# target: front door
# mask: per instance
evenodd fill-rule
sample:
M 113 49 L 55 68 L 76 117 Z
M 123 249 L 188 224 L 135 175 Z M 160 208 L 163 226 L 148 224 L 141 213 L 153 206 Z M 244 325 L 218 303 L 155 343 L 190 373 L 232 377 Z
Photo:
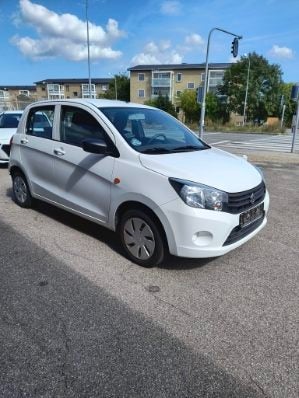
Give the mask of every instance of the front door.
M 106 155 L 87 153 L 82 149 L 81 144 L 84 139 L 90 138 L 107 140 L 106 132 L 94 115 L 93 115 L 86 109 L 76 106 L 62 105 L 60 113 L 60 140 L 56 142 L 53 150 L 55 159 L 54 164 L 54 173 L 56 181 L 56 194 L 58 203 L 104 223 L 108 222 L 108 217 L 110 204 L 111 182 L 115 158 Z

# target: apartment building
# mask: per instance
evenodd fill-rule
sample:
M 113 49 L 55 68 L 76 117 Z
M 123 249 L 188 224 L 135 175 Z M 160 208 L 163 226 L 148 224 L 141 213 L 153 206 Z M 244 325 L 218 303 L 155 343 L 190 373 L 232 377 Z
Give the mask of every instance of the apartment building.
M 194 90 L 204 85 L 205 73 L 205 64 L 184 64 L 144 65 L 139 65 L 129 68 L 130 74 L 130 97 L 132 102 L 143 103 L 147 100 L 156 98 L 159 94 L 167 96 L 174 105 L 179 105 L 179 94 L 185 90 Z M 210 63 L 208 74 L 208 91 L 217 93 L 217 86 L 221 84 L 225 71 L 231 64 L 229 63 Z
M 28 103 L 35 101 L 37 97 L 36 94 L 36 87 L 32 85 L 33 86 L 23 85 L 6 85 L 4 86 L 0 86 L 0 111 L 20 109 L 24 109 Z
M 41 81 L 35 82 L 36 86 L 37 97 L 40 99 L 52 99 L 75 98 L 89 98 L 89 83 L 88 79 L 84 78 L 68 79 L 69 78 L 63 79 L 56 78 L 54 79 L 46 79 Z M 91 78 L 91 98 L 97 98 L 105 93 L 109 88 L 110 82 L 114 80 L 110 78 Z

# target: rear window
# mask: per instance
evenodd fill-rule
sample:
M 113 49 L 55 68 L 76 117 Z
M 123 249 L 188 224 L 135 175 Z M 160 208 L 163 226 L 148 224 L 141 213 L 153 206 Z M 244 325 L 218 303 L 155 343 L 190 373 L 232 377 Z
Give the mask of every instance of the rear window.
M 18 113 L 14 114 L 12 113 L 8 113 L 10 114 L 4 114 L 0 115 L 0 128 L 17 128 L 22 115 Z

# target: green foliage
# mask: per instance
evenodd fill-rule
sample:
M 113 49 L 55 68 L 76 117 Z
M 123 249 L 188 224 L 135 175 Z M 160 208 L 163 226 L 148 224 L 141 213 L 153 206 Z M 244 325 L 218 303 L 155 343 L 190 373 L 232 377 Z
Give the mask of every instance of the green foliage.
M 207 93 L 206 100 L 206 117 L 212 121 L 213 122 L 218 122 L 225 123 L 229 121 L 229 112 L 228 110 L 226 98 L 224 99 L 212 93 Z
M 296 113 L 296 102 L 292 101 L 291 100 L 291 92 L 293 84 L 294 83 L 282 83 L 280 87 L 280 94 L 284 96 L 284 101 L 282 102 L 286 105 L 284 117 L 284 126 L 291 127 L 292 117 L 294 116 L 292 115 Z M 282 113 L 282 108 L 280 105 L 280 117 Z
M 191 123 L 198 122 L 200 118 L 200 106 L 197 102 L 196 96 L 196 92 L 191 90 L 184 90 L 180 95 L 180 105 L 185 115 L 185 120 L 187 123 Z
M 130 101 L 130 81 L 129 77 L 125 74 L 117 74 L 119 75 L 114 75 L 113 79 L 109 85 L 109 89 L 107 91 L 103 96 L 103 98 L 110 99 L 115 99 L 116 97 L 115 82 L 116 82 L 117 95 L 117 99 L 120 100 L 128 102 Z
M 177 116 L 174 105 L 170 101 L 168 96 L 163 96 L 160 94 L 157 98 L 146 101 L 145 102 L 146 105 L 152 106 L 160 109 L 166 112 L 167 112 L 173 116 L 177 117 Z
M 282 72 L 280 66 L 276 64 L 271 64 L 262 56 L 260 56 L 255 53 L 251 53 L 246 57 L 241 57 L 240 61 L 234 64 L 226 71 L 224 76 L 223 85 L 219 87 L 219 92 L 224 95 L 227 95 L 229 99 L 228 108 L 229 112 L 234 112 L 243 115 L 249 59 L 250 57 L 250 66 L 247 105 L 246 115 L 248 120 L 266 120 L 267 116 L 279 116 L 279 110 L 280 90 L 282 83 Z

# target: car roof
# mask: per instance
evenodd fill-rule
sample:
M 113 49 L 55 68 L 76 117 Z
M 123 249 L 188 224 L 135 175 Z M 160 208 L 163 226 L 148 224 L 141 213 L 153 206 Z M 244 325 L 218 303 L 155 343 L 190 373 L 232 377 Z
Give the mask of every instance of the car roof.
M 14 111 L 4 111 L 0 112 L 0 114 L 22 114 L 23 112 L 23 110 L 16 110 Z
M 55 103 L 62 103 L 60 104 L 69 103 L 75 103 L 85 105 L 93 105 L 98 108 L 111 107 L 133 107 L 144 108 L 157 109 L 145 105 L 117 100 L 101 99 L 96 99 L 88 98 L 84 99 L 80 98 L 76 99 L 65 99 L 45 100 L 36 102 L 31 104 L 32 105 L 47 104 L 47 105 Z

